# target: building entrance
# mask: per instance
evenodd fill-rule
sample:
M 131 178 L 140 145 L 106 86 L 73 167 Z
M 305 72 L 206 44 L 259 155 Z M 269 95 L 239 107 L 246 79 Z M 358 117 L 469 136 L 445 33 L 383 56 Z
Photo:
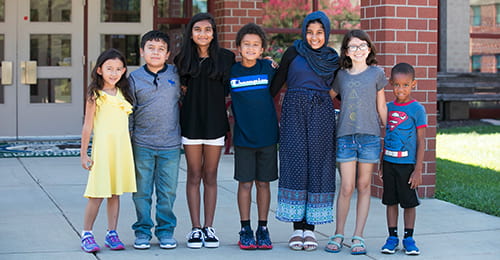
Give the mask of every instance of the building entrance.
M 72 135 L 79 133 L 81 126 L 83 105 L 82 101 L 83 77 L 82 73 L 83 61 L 83 8 L 82 1 L 76 0 L 54 0 L 50 1 L 16 0 L 0 0 L 0 58 L 1 62 L 0 111 L 0 137 L 15 138 L 37 136 Z
M 0 0 L 0 57 L 1 65 L 0 80 L 0 140 L 59 138 L 79 137 L 84 115 L 84 99 L 85 85 L 98 55 L 104 50 L 111 47 L 119 49 L 126 55 L 129 72 L 141 65 L 139 46 L 140 37 L 145 32 L 153 28 L 153 14 L 154 2 L 150 0 L 138 0 L 120 1 L 102 0 L 98 1 L 60 0 L 41 1 L 37 0 Z

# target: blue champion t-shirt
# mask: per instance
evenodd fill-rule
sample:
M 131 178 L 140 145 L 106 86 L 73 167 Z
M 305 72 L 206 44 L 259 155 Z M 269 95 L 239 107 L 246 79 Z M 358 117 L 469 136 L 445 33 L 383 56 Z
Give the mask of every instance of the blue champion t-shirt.
M 230 90 L 232 102 L 232 108 L 235 121 L 234 127 L 233 138 L 234 145 L 239 146 L 253 148 L 259 148 L 272 145 L 278 143 L 278 128 L 277 117 L 273 99 L 269 90 L 269 86 L 274 75 L 275 71 L 269 60 L 257 60 L 257 63 L 252 67 L 248 68 L 243 66 L 240 62 L 236 63 L 232 66 L 230 77 Z

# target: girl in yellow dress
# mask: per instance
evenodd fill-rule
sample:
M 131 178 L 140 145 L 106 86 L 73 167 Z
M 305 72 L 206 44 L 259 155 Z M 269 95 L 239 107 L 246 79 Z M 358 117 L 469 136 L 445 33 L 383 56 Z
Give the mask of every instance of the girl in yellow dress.
M 81 244 L 81 248 L 86 252 L 95 252 L 100 250 L 92 233 L 92 229 L 101 204 L 104 198 L 107 198 L 108 231 L 105 238 L 105 246 L 113 250 L 119 250 L 124 249 L 124 245 L 120 240 L 116 232 L 119 210 L 119 196 L 125 192 L 135 192 L 136 188 L 133 156 L 129 134 L 128 123 L 128 116 L 132 111 L 132 99 L 125 73 L 126 69 L 125 57 L 117 49 L 108 49 L 98 57 L 96 65 L 91 74 L 92 81 L 88 89 L 85 118 L 82 133 L 80 156 L 82 168 L 89 170 L 88 182 L 84 195 L 89 199 L 85 210 Z M 93 131 L 92 155 L 90 159 L 87 153 L 90 137 Z

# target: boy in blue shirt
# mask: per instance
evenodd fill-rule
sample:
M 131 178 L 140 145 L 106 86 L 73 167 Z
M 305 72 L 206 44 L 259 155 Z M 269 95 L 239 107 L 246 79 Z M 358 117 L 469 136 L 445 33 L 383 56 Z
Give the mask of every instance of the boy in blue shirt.
M 230 79 L 230 90 L 232 101 L 232 109 L 235 121 L 233 138 L 235 157 L 235 180 L 239 181 L 238 192 L 238 202 L 241 224 L 240 239 L 238 243 L 241 249 L 271 249 L 272 245 L 267 227 L 267 221 L 270 204 L 270 182 L 278 179 L 277 166 L 277 154 L 278 128 L 276 112 L 273 99 L 268 88 L 275 71 L 270 60 L 259 59 L 266 45 L 264 30 L 255 24 L 251 23 L 242 27 L 238 32 L 236 38 L 236 45 L 242 57 L 242 61 L 234 64 L 231 70 Z M 255 238 L 250 224 L 251 191 L 254 181 L 257 192 L 257 202 L 259 222 Z
M 131 226 L 135 233 L 134 249 L 149 249 L 154 225 L 151 215 L 153 189 L 156 193 L 156 225 L 154 233 L 160 243 L 160 248 L 167 249 L 176 248 L 177 243 L 173 236 L 176 225 L 176 217 L 173 211 L 173 207 L 176 197 L 181 146 L 181 136 L 179 118 L 180 81 L 176 66 L 166 64 L 170 54 L 168 35 L 160 31 L 153 30 L 146 33 L 141 40 L 140 52 L 145 61 L 145 65 L 130 73 L 129 81 L 134 101 L 133 108 L 134 112 L 130 119 L 130 125 L 136 173 L 137 192 L 132 194 L 138 220 Z
M 411 92 L 416 86 L 414 67 L 406 63 L 399 63 L 392 68 L 390 82 L 396 99 L 388 104 L 388 116 L 384 146 L 382 170 L 378 173 L 383 180 L 384 189 L 382 203 L 387 205 L 387 220 L 389 235 L 385 244 L 381 249 L 381 253 L 394 254 L 399 243 L 397 228 L 398 222 L 398 203 L 404 210 L 404 238 L 402 242 L 407 255 L 416 255 L 421 254 L 413 238 L 413 234 L 416 215 L 416 207 L 420 204 L 417 193 L 417 188 L 422 182 L 422 171 L 425 146 L 425 131 L 427 124 L 425 108 L 411 97 Z

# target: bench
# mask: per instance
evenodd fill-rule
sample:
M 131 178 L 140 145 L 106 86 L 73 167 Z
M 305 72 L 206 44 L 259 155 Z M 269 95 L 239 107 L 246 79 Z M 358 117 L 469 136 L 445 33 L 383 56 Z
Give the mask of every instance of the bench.
M 500 74 L 496 73 L 439 73 L 437 79 L 437 96 L 439 115 L 440 120 L 469 119 L 469 102 L 474 101 L 500 101 Z

